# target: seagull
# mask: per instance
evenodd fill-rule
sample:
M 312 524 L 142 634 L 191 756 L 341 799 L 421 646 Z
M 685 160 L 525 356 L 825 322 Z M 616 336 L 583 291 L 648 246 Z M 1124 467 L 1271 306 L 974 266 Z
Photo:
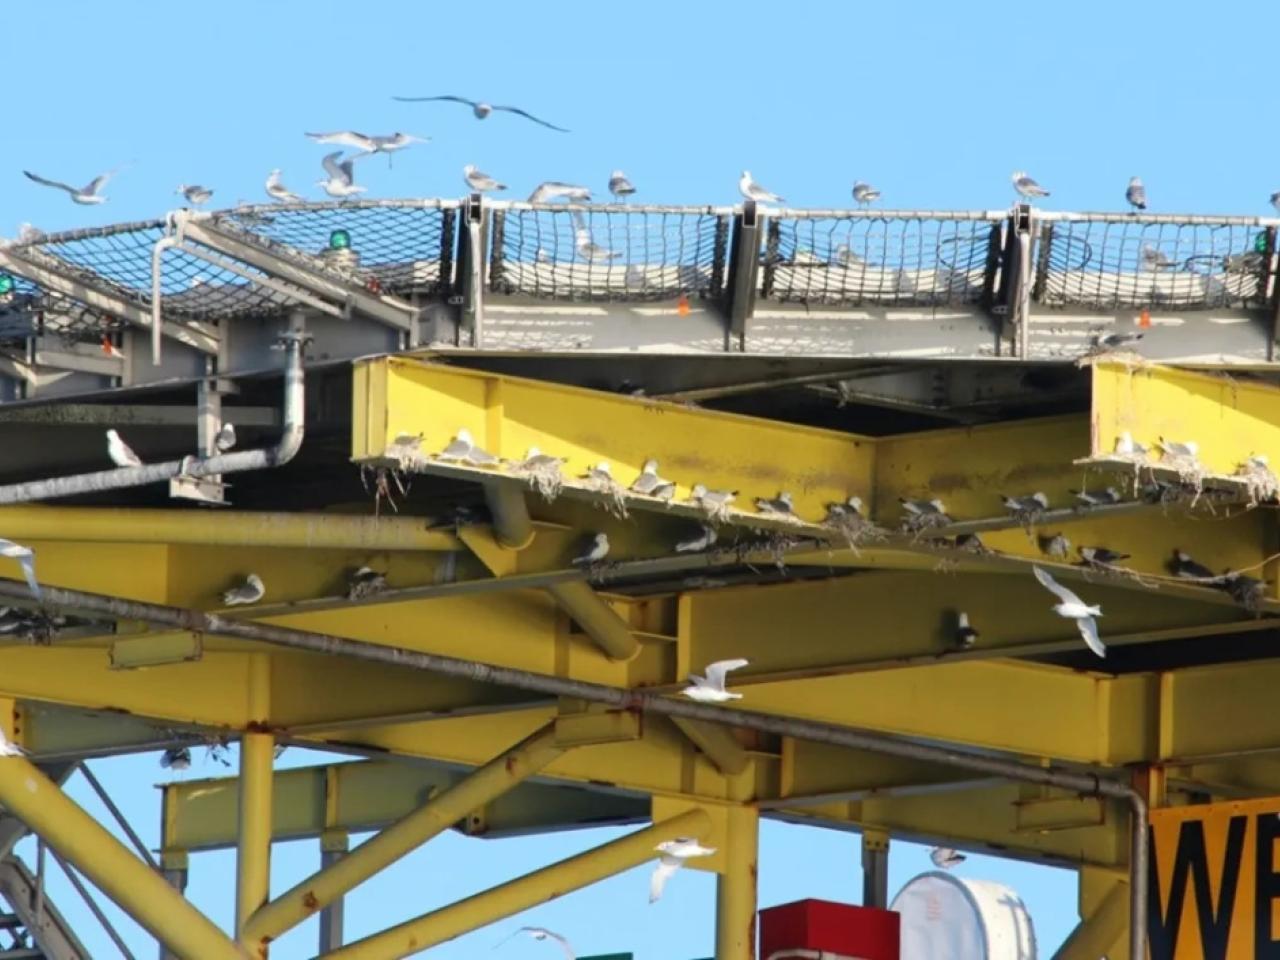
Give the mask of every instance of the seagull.
M 713 508 L 726 507 L 735 500 L 738 491 L 710 490 L 705 485 L 698 483 L 692 489 L 688 501 L 697 502 L 705 506 Z
M 852 515 L 860 517 L 863 505 L 861 498 L 856 496 L 850 496 L 845 502 L 831 502 L 826 504 L 827 520 L 841 519 Z
M 306 133 L 305 136 L 319 143 L 349 146 L 359 151 L 359 155 L 368 155 L 376 153 L 386 153 L 390 163 L 392 153 L 416 143 L 430 142 L 430 138 L 423 138 L 399 132 L 388 135 L 367 135 L 352 131 L 340 131 L 329 133 Z
M 1028 496 L 1012 497 L 1000 494 L 1002 502 L 1007 510 L 1013 513 L 1029 513 L 1043 511 L 1049 508 L 1048 496 L 1041 492 L 1037 492 Z
M 1141 261 L 1143 266 L 1152 270 L 1171 269 L 1177 264 L 1164 253 L 1151 244 L 1143 244 L 1141 248 Z
M 581 478 L 599 483 L 614 483 L 611 471 L 610 463 L 603 461 L 589 468 Z
M 344 198 L 365 192 L 368 188 L 354 184 L 353 161 L 361 155 L 355 155 L 339 162 L 342 152 L 336 151 L 325 156 L 322 161 L 323 168 L 329 175 L 328 179 L 316 181 L 317 185 L 322 187 L 328 195 L 339 198 Z
M 191 764 L 191 753 L 189 747 L 182 746 L 167 749 L 161 754 L 160 763 L 161 768 L 170 768 L 176 770 L 184 770 L 189 768 Z
M 1134 441 L 1129 431 L 1124 431 L 1116 440 L 1114 452 L 1119 455 L 1125 456 L 1146 455 L 1149 451 L 1149 447 L 1143 444 Z
M 588 202 L 592 199 L 590 190 L 585 187 L 558 181 L 546 181 L 537 186 L 526 202 L 533 203 L 548 203 L 560 199 Z
M 621 170 L 614 170 L 611 175 L 608 184 L 608 188 L 611 194 L 617 199 L 622 200 L 636 192 L 635 187 L 627 177 Z
M 916 500 L 899 498 L 899 501 L 907 513 L 913 516 L 925 516 L 930 515 L 945 516 L 945 508 L 943 503 L 940 499 L 924 500 Z
M 693 857 L 709 856 L 717 853 L 716 848 L 703 847 L 695 838 L 681 837 L 660 843 L 654 849 L 662 855 L 651 877 L 649 902 L 653 903 L 660 899 L 667 880 L 684 865 L 685 861 Z
M 1270 195 L 1270 202 L 1275 209 L 1280 213 L 1280 190 Z
M 793 500 L 790 491 L 781 491 L 776 498 L 756 498 L 754 502 L 758 512 L 765 514 L 793 515 Z
M 1194 459 L 1198 453 L 1198 444 L 1194 441 L 1173 441 L 1160 437 L 1158 440 L 1158 444 L 1165 455 L 1175 457 L 1189 458 Z
M 770 192 L 754 180 L 749 171 L 744 170 L 739 181 L 739 189 L 745 199 L 760 202 L 766 202 L 781 203 L 785 202 L 783 198 Z
M 1144 334 L 1140 332 L 1112 332 L 1103 334 L 1095 334 L 1093 338 L 1093 346 L 1104 349 L 1113 349 L 1137 342 L 1144 338 Z
M 386 589 L 387 583 L 385 575 L 378 573 L 367 566 L 362 566 L 354 571 L 349 578 L 347 598 L 353 600 L 375 595 Z
M 1140 178 L 1136 176 L 1130 178 L 1125 196 L 1128 203 L 1137 210 L 1146 210 L 1147 206 L 1147 201 L 1145 188 Z
M 113 462 L 120 467 L 141 467 L 143 463 L 133 450 L 122 440 L 115 429 L 108 429 L 106 433 L 108 444 L 108 453 Z
M 643 495 L 651 496 L 669 500 L 674 493 L 675 483 L 658 476 L 658 461 L 654 459 L 647 459 L 643 465 L 641 472 L 630 486 L 631 491 Z
M 1097 605 L 1087 605 L 1073 592 L 1057 583 L 1049 574 L 1037 566 L 1033 566 L 1033 572 L 1037 580 L 1047 589 L 1061 600 L 1051 608 L 1064 618 L 1075 620 L 1082 637 L 1089 648 L 1099 657 L 1105 657 L 1106 649 L 1099 637 L 1096 623 L 1094 618 L 1102 615 L 1101 607 Z
M 1085 563 L 1091 565 L 1112 565 L 1130 558 L 1130 555 L 1121 553 L 1108 548 L 1099 546 L 1095 547 L 1082 546 L 1077 548 L 1080 555 Z
M 265 184 L 266 193 L 273 199 L 279 202 L 304 202 L 304 198 L 288 190 L 283 184 L 281 178 L 281 171 L 278 167 L 271 170 Z
M 557 943 L 563 951 L 567 960 L 576 960 L 576 956 L 568 940 L 564 937 L 548 929 L 540 927 L 525 926 L 520 928 L 495 946 L 499 946 L 516 936 L 522 933 L 528 934 L 532 939 L 539 941 L 551 940 Z
M 22 243 L 32 243 L 41 241 L 46 238 L 46 233 L 29 223 L 24 222 L 19 226 L 18 240 Z
M 1049 191 L 1044 190 L 1039 184 L 1024 171 L 1018 171 L 1012 174 L 1012 182 L 1015 190 L 1022 198 L 1029 199 L 1051 196 Z
M 688 677 L 690 685 L 681 692 L 691 699 L 707 702 L 723 702 L 742 698 L 741 694 L 730 692 L 725 689 L 726 673 L 744 667 L 749 664 L 746 659 L 731 659 L 711 663 L 706 668 L 705 677 L 693 674 Z
M 25 755 L 26 751 L 19 745 L 10 741 L 0 730 L 0 757 L 13 757 Z
M 1187 579 L 1218 580 L 1210 569 L 1194 560 L 1189 554 L 1179 548 L 1175 548 L 1168 566 L 1175 577 Z
M 34 566 L 34 553 L 32 549 L 9 540 L 0 538 L 0 556 L 18 560 L 21 566 L 25 578 L 34 596 L 39 600 L 42 596 L 40 588 L 36 578 Z
M 65 191 L 70 195 L 73 202 L 82 205 L 95 205 L 105 203 L 108 199 L 99 193 L 108 180 L 118 172 L 119 168 L 95 177 L 87 186 L 81 188 L 75 188 L 64 183 L 47 179 L 24 169 L 23 174 L 29 179 L 40 184 Z
M 1115 487 L 1108 487 L 1098 493 L 1090 493 L 1086 491 L 1070 491 L 1074 496 L 1077 502 L 1082 506 L 1091 507 L 1118 503 L 1122 498 L 1120 493 Z
M 978 631 L 971 626 L 967 613 L 962 611 L 958 613 L 955 635 L 956 645 L 962 649 L 967 649 L 973 646 L 979 635 Z
M 597 564 L 606 558 L 610 550 L 610 544 L 606 533 L 601 532 L 594 535 L 591 544 L 586 553 L 571 560 L 572 564 L 576 566 Z
M 212 196 L 214 191 L 199 185 L 191 185 L 181 184 L 175 192 L 182 195 L 193 206 L 200 206 L 207 202 Z
M 701 552 L 710 548 L 717 540 L 718 536 L 714 528 L 707 525 L 702 525 L 702 535 L 678 542 L 675 546 L 675 552 L 680 553 Z
M 861 206 L 865 207 L 869 205 L 880 198 L 881 192 L 865 182 L 859 181 L 854 183 L 852 190 L 853 199 Z
M 391 99 L 402 102 L 419 102 L 442 101 L 454 102 L 470 106 L 476 118 L 483 120 L 493 112 L 497 111 L 513 113 L 524 117 L 534 122 L 559 132 L 571 132 L 565 129 L 538 118 L 524 110 L 513 106 L 503 105 L 496 105 L 452 95 L 426 97 L 395 97 Z
M 542 453 L 538 447 L 530 446 L 527 450 L 525 458 L 515 465 L 525 470 L 547 469 L 555 466 L 557 467 L 567 462 L 567 457 L 557 457 Z
M 437 459 L 459 461 L 467 459 L 473 448 L 474 444 L 470 432 L 465 428 L 459 428 L 453 440 L 437 455 Z
M 257 574 L 250 573 L 243 584 L 229 589 L 223 593 L 223 601 L 225 606 L 245 605 L 254 603 L 261 599 L 265 592 L 265 588 L 263 582 Z
M 1269 470 L 1269 459 L 1267 455 L 1263 454 L 1254 454 L 1249 456 L 1243 465 L 1245 468 L 1255 470 Z
M 1071 544 L 1069 539 L 1060 533 L 1047 536 L 1039 536 L 1038 541 L 1039 550 L 1046 555 L 1060 559 L 1065 559 L 1069 554 Z
M 473 164 L 464 165 L 464 179 L 470 189 L 480 193 L 506 190 L 507 186 L 481 171 Z
M 958 549 L 962 549 L 977 553 L 984 553 L 988 550 L 977 533 L 963 533 L 956 536 L 954 540 L 954 546 Z
M 935 866 L 941 869 L 952 869 L 966 860 L 966 856 L 951 848 L 935 847 L 930 852 L 930 857 Z
M 230 422 L 226 422 L 221 427 L 215 439 L 214 444 L 218 452 L 225 453 L 234 447 L 237 439 L 234 425 Z
M 584 227 L 579 227 L 575 232 L 575 247 L 580 255 L 589 262 L 613 260 L 622 256 L 622 252 L 608 249 L 595 243 L 590 230 Z

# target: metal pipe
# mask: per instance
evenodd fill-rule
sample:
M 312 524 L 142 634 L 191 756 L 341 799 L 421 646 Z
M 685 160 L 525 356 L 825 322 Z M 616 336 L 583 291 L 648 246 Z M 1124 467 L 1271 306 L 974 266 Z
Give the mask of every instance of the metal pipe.
M 150 933 L 169 946 L 178 957 L 206 960 L 243 960 L 247 956 L 208 919 L 171 888 L 160 875 L 143 863 L 23 756 L 13 756 L 0 763 L 0 803 L 63 856 Z
M 398 647 L 366 643 L 336 636 L 249 621 L 234 620 L 214 614 L 47 586 L 42 589 L 47 603 L 117 619 L 139 620 L 179 629 L 254 640 L 285 648 L 365 660 L 530 691 L 554 697 L 568 697 L 626 709 L 702 721 L 885 754 L 977 772 L 996 777 L 1126 801 L 1133 814 L 1131 842 L 1131 908 L 1132 956 L 1144 957 L 1146 939 L 1147 843 L 1147 803 L 1140 793 L 1127 784 L 1096 774 L 1038 766 L 836 725 L 702 703 L 439 655 Z M 0 579 L 0 596 L 29 601 L 29 589 L 24 582 Z
M 653 859 L 657 843 L 683 836 L 704 837 L 711 827 L 710 817 L 704 810 L 695 808 L 620 838 L 363 939 L 326 955 L 322 960 L 390 960 L 415 954 L 493 922 L 546 902 Z
M 280 466 L 293 459 L 301 445 L 304 433 L 305 400 L 302 355 L 304 335 L 297 330 L 281 334 L 286 346 L 286 365 L 284 375 L 283 431 L 278 444 L 272 447 L 237 452 L 201 459 L 153 464 L 0 486 L 0 503 L 13 504 L 140 486 L 164 481 L 183 474 L 200 476 L 243 472 Z
M 261 907 L 251 918 L 240 933 L 241 942 L 258 956 L 265 957 L 270 942 L 332 902 L 362 882 L 461 820 L 467 815 L 546 767 L 565 751 L 557 744 L 554 724 L 549 724 L 447 789 L 427 800 L 425 804 L 360 845 L 341 859 L 298 883 L 290 890 Z
M 513 550 L 522 550 L 532 542 L 535 533 L 525 499 L 523 485 L 507 482 L 483 483 L 486 504 L 492 516 L 494 533 L 500 545 Z
M 78 894 L 120 952 L 124 960 L 136 960 L 119 933 L 72 868 L 56 851 L 51 849 L 50 853 L 65 875 L 73 888 Z
M 162 258 L 165 251 L 178 245 L 179 239 L 172 235 L 165 235 L 154 244 L 151 257 L 151 323 L 152 357 L 153 366 L 159 366 L 161 362 L 162 318 L 161 302 L 162 298 Z
M 159 869 L 150 851 L 95 775 L 91 771 L 87 762 L 78 764 L 78 769 L 126 835 L 142 859 L 154 869 Z
M 605 653 L 613 661 L 627 661 L 638 655 L 640 648 L 639 642 L 626 623 L 595 591 L 590 585 L 580 579 L 548 585 L 547 590 L 560 606 Z

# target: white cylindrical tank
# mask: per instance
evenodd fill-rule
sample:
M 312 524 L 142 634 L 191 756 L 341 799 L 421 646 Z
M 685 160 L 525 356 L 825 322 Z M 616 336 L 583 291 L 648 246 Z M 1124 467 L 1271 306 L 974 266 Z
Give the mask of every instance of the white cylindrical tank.
M 1037 953 L 1033 925 L 1025 905 L 1013 890 L 994 882 L 963 878 L 941 872 L 928 872 L 908 881 L 889 907 L 900 914 L 901 934 L 901 960 L 1036 960 Z

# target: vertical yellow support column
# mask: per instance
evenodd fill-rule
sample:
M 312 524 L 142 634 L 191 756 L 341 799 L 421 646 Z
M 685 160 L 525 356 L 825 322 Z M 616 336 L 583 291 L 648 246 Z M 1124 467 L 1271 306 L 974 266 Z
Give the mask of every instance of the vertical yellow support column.
M 240 744 L 239 832 L 237 854 L 236 932 L 242 933 L 249 919 L 269 898 L 269 882 L 272 821 L 272 785 L 275 738 L 269 733 L 246 732 Z M 269 717 L 269 661 L 266 655 L 256 655 L 250 659 L 249 696 L 250 716 L 253 722 L 264 725 Z
M 726 859 L 724 871 L 717 878 L 716 919 L 716 960 L 753 960 L 756 956 L 756 924 L 758 845 L 758 811 L 753 807 L 741 806 L 728 809 L 725 849 Z

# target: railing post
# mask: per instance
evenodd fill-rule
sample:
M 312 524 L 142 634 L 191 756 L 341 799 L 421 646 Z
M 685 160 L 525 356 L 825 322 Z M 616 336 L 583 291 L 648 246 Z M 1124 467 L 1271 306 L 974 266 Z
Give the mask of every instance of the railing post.
M 760 239 L 758 210 L 755 201 L 744 201 L 742 212 L 734 216 L 733 239 L 730 255 L 731 259 L 728 286 L 728 328 L 726 336 L 726 351 L 731 352 L 744 352 L 748 322 L 753 311 L 758 279 Z
M 888 907 L 888 864 L 890 839 L 887 833 L 868 829 L 862 833 L 862 860 L 863 882 L 862 905 L 884 909 Z
M 1029 351 L 1030 293 L 1033 274 L 1033 222 L 1032 209 L 1029 204 L 1020 203 L 1015 206 L 1010 216 L 1004 258 L 1000 302 L 997 309 L 1004 317 L 1002 341 L 1011 341 L 1011 355 L 1026 359 Z
M 473 193 L 464 201 L 460 227 L 458 232 L 457 279 L 461 309 L 461 321 L 459 333 L 459 345 L 468 345 L 477 349 L 483 347 L 483 315 L 482 308 L 485 272 L 486 215 L 481 194 Z

